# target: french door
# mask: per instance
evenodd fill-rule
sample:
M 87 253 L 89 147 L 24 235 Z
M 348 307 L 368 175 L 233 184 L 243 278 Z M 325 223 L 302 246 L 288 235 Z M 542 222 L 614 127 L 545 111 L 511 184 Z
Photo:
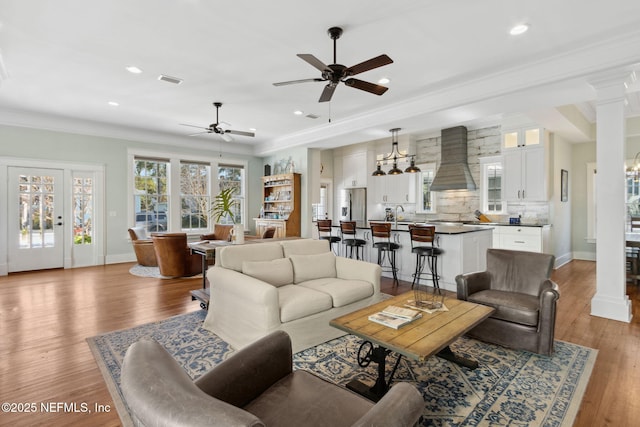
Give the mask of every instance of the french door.
M 59 268 L 64 267 L 64 172 L 60 169 L 35 168 L 27 167 L 10 167 L 8 169 L 8 250 L 8 272 L 14 272 L 40 269 Z

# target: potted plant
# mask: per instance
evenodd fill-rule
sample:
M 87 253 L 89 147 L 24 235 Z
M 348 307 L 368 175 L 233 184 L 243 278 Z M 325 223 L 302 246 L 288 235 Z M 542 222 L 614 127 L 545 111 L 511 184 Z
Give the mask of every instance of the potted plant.
M 230 187 L 222 190 L 215 196 L 210 213 L 212 218 L 216 223 L 220 221 L 221 218 L 228 218 L 233 224 L 233 228 L 231 234 L 231 239 L 234 244 L 240 244 L 244 243 L 244 229 L 243 224 L 235 222 L 240 219 L 234 216 L 234 209 L 237 205 L 238 201 L 234 196 L 237 190 L 235 187 Z

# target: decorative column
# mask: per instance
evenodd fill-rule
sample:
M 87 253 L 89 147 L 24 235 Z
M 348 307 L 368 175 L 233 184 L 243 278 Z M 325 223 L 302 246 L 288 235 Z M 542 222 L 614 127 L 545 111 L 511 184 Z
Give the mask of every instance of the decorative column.
M 632 317 L 631 302 L 626 294 L 625 241 L 626 205 L 625 194 L 625 119 L 624 115 L 625 101 L 625 81 L 629 76 L 630 72 L 617 72 L 589 81 L 597 92 L 597 118 L 596 149 L 597 168 L 596 181 L 596 266 L 596 293 L 591 302 L 591 315 L 630 323 Z

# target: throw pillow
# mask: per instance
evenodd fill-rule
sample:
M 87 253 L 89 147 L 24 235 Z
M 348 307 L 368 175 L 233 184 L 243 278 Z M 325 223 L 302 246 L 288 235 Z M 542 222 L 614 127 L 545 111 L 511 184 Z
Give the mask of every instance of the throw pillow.
M 293 282 L 293 271 L 291 261 L 287 258 L 281 258 L 269 261 L 244 261 L 242 264 L 242 273 L 268 283 L 276 287 L 294 283 Z
M 326 252 L 321 254 L 301 255 L 290 255 L 291 262 L 293 266 L 294 278 L 294 283 L 299 283 L 314 279 L 325 278 L 333 278 L 337 277 L 337 274 L 335 262 L 335 255 L 331 252 Z

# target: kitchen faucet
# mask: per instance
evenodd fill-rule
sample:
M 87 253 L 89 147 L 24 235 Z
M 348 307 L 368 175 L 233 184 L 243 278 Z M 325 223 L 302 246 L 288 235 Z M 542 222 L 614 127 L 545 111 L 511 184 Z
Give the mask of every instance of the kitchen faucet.
M 394 219 L 395 223 L 395 227 L 397 230 L 398 224 L 398 208 L 399 208 L 403 211 L 401 212 L 405 212 L 405 210 L 403 206 L 401 205 L 396 205 L 395 210 L 395 215 Z

